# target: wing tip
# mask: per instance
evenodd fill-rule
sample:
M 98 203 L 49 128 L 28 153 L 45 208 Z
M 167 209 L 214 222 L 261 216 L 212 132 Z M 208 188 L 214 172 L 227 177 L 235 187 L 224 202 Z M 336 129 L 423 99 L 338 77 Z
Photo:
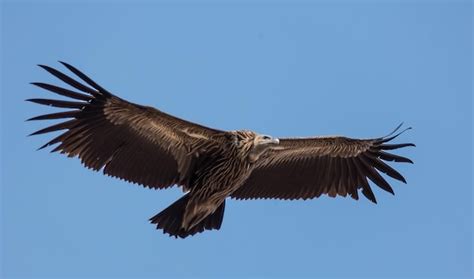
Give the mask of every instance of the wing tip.
M 72 66 L 68 63 L 61 60 L 57 60 L 57 62 L 58 62 L 64 66 L 68 68 Z
M 35 131 L 35 132 L 28 134 L 27 137 L 29 137 L 40 134 L 40 133 L 37 132 L 39 131 Z
M 43 69 L 47 70 L 51 68 L 51 67 L 48 66 L 44 64 L 37 64 L 37 66 Z
M 45 144 L 40 147 L 35 150 L 38 151 L 39 151 L 47 147 L 48 145 L 49 144 Z
M 378 139 L 381 140 L 383 142 L 387 142 L 392 140 L 396 138 L 400 135 L 404 133 L 409 130 L 412 130 L 413 128 L 414 127 L 410 126 L 406 128 L 399 132 L 398 132 L 402 126 L 403 126 L 404 122 L 401 122 L 394 130 L 387 135 L 380 138 Z

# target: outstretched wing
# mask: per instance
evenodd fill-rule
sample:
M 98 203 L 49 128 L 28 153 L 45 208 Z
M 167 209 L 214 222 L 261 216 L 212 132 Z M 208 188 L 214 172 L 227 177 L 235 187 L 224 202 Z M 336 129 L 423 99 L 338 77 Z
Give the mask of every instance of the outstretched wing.
M 258 162 L 256 168 L 245 183 L 230 196 L 239 199 L 274 198 L 279 199 L 309 199 L 317 197 L 323 194 L 327 194 L 332 197 L 338 195 L 345 196 L 349 194 L 354 199 L 358 200 L 358 189 L 362 189 L 362 193 L 370 200 L 376 204 L 375 197 L 368 183 L 368 179 L 387 192 L 394 193 L 390 185 L 378 172 L 382 172 L 393 178 L 406 183 L 402 175 L 383 161 L 405 162 L 412 163 L 411 159 L 389 153 L 386 151 L 414 145 L 410 143 L 392 144 L 387 143 L 400 135 L 390 136 L 399 129 L 401 125 L 387 137 L 363 140 L 340 137 L 325 137 L 294 139 L 280 139 L 280 145 L 273 150 L 269 150 L 264 158 Z
M 151 107 L 141 106 L 124 100 L 110 93 L 77 69 L 66 63 L 60 62 L 88 85 L 83 84 L 48 66 L 40 65 L 39 66 L 72 87 L 72 90 L 48 84 L 36 82 L 32 84 L 57 94 L 73 99 L 72 101 L 45 99 L 28 99 L 28 101 L 44 105 L 72 109 L 62 112 L 58 112 L 34 117 L 29 120 L 69 119 L 32 133 L 34 135 L 63 130 L 67 130 L 44 145 L 39 149 L 59 143 L 51 152 L 58 151 L 72 157 L 78 156 L 86 167 L 96 170 L 102 169 L 105 174 L 143 185 L 152 188 L 165 188 L 175 184 L 180 184 L 186 186 L 187 174 L 193 157 L 192 146 L 200 141 L 211 141 L 212 136 L 222 131 L 209 128 L 171 116 Z

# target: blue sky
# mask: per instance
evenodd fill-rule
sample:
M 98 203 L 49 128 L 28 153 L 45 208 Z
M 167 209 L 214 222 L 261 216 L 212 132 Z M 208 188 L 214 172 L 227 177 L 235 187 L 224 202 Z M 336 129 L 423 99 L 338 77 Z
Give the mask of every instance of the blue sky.
M 66 4 L 59 1 L 3 1 L 2 6 L 2 74 L 1 91 L 2 277 L 7 278 L 68 278 L 225 277 L 340 278 L 469 278 L 472 274 L 472 7 L 471 1 L 278 1 L 207 1 L 203 2 L 77 1 Z M 78 67 L 111 91 L 130 101 L 153 106 L 180 117 L 221 129 L 249 129 L 279 137 L 339 134 L 354 137 L 375 137 L 384 135 L 402 121 L 415 128 L 399 138 L 398 142 L 414 142 L 418 146 L 398 152 L 415 160 L 415 165 L 395 165 L 407 178 L 408 186 L 391 180 L 396 195 L 392 196 L 375 187 L 378 206 L 368 201 L 325 197 L 309 201 L 228 201 L 222 229 L 183 240 L 166 237 L 146 221 L 181 195 L 180 189 L 157 191 L 145 189 L 89 171 L 81 166 L 79 160 L 35 150 L 52 136 L 25 137 L 47 123 L 23 122 L 29 117 L 50 112 L 50 108 L 23 102 L 28 98 L 53 96 L 28 84 L 31 80 L 62 84 L 34 65 L 40 63 L 60 67 L 56 60 L 64 60 Z

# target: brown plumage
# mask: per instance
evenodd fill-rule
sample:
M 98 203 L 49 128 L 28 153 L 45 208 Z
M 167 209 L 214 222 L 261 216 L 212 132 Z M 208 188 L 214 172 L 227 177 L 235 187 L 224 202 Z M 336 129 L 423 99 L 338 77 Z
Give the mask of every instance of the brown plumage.
M 368 182 L 368 178 L 381 188 L 393 194 L 392 188 L 379 172 L 406 183 L 403 176 L 383 161 L 413 162 L 407 158 L 392 154 L 387 151 L 414 145 L 410 143 L 388 144 L 401 133 L 373 139 L 352 139 L 344 137 L 324 137 L 285 139 L 276 139 L 249 131 L 222 131 L 206 127 L 177 118 L 153 108 L 130 103 L 110 93 L 81 72 L 67 63 L 60 62 L 82 80 L 83 84 L 48 66 L 39 65 L 44 69 L 73 88 L 67 89 L 44 83 L 33 83 L 34 85 L 74 100 L 28 99 L 32 102 L 71 110 L 34 117 L 28 120 L 70 119 L 32 133 L 32 135 L 67 130 L 40 148 L 59 143 L 53 150 L 73 157 L 77 156 L 86 167 L 150 188 L 161 189 L 176 185 L 188 193 L 149 220 L 160 229 L 172 236 L 183 238 L 206 230 L 219 229 L 222 223 L 226 198 L 245 199 L 269 198 L 284 199 L 310 199 L 326 194 L 332 197 L 349 195 L 358 200 L 358 190 L 375 204 L 376 200 Z

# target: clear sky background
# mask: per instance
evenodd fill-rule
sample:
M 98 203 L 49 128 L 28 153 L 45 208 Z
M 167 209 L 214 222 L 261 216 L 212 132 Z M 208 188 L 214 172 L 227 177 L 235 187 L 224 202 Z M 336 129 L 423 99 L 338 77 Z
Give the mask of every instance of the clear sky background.
M 472 5 L 470 1 L 278 1 L 204 2 L 76 1 L 66 4 L 61 1 L 7 1 L 2 3 L 2 79 L 1 83 L 2 149 L 2 277 L 7 278 L 125 277 L 130 278 L 216 277 L 405 278 L 472 278 Z M 415 165 L 395 164 L 408 180 L 408 186 L 392 180 L 395 196 L 374 188 L 379 204 L 375 205 L 364 198 L 358 200 L 325 197 L 309 201 L 228 201 L 223 225 L 220 231 L 207 232 L 184 240 L 171 238 L 156 230 L 147 220 L 183 194 L 177 189 L 159 191 L 149 190 L 92 172 L 82 167 L 78 160 L 36 149 L 54 135 L 25 137 L 48 123 L 23 122 L 29 117 L 51 112 L 51 108 L 24 102 L 27 98 L 50 97 L 54 96 L 30 85 L 31 80 L 62 84 L 34 65 L 42 63 L 61 68 L 56 60 L 63 60 L 75 65 L 111 91 L 130 101 L 153 106 L 180 117 L 221 129 L 249 129 L 279 137 L 339 134 L 355 137 L 376 137 L 385 135 L 402 121 L 415 128 L 399 138 L 396 142 L 414 142 L 418 147 L 405 149 L 397 153 L 414 159 Z

